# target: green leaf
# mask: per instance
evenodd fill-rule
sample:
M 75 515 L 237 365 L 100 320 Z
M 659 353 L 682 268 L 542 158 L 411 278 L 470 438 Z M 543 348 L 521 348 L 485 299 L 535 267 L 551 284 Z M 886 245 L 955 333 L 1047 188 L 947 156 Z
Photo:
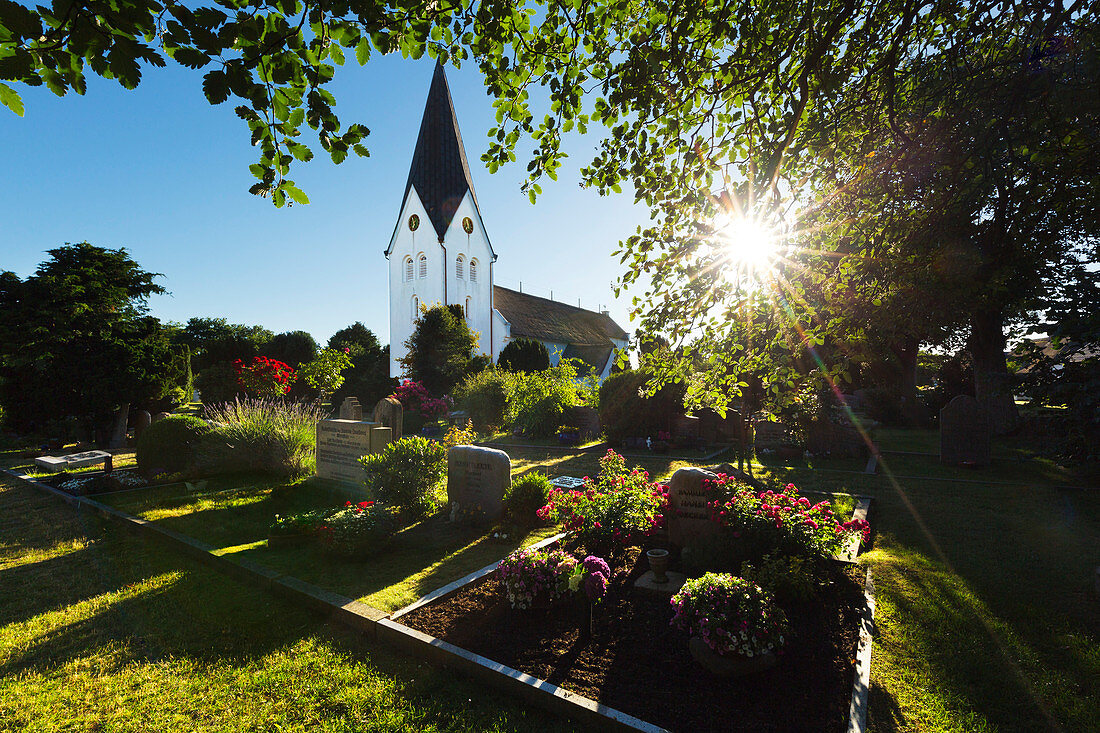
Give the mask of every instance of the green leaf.
M 356 46 L 355 51 L 356 60 L 361 66 L 366 64 L 370 57 L 371 53 L 371 46 L 369 40 L 366 38 L 362 38 Z
M 310 204 L 308 197 L 290 181 L 283 181 L 280 187 L 286 194 L 290 196 L 293 201 L 299 204 L 306 205 Z
M 211 104 L 219 104 L 227 100 L 229 95 L 228 81 L 225 73 L 221 70 L 213 70 L 205 75 L 202 86 L 205 95 Z
M 0 104 L 2 104 L 13 112 L 18 116 L 24 117 L 24 105 L 18 93 L 14 90 L 5 84 L 0 83 Z

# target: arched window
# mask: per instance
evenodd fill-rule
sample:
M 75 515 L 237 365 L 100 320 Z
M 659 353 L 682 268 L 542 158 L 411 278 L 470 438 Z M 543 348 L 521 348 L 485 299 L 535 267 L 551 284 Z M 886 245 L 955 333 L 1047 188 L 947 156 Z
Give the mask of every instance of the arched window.
M 461 254 L 457 256 L 455 268 L 456 268 L 456 277 L 461 280 L 465 278 L 465 257 Z
M 409 281 L 413 280 L 414 268 L 413 260 L 411 256 L 406 256 L 404 260 L 404 280 Z
M 469 322 L 471 310 L 471 304 L 472 300 L 471 296 L 466 298 L 465 313 L 467 322 Z
M 470 282 L 477 282 L 478 271 L 478 261 L 475 259 L 471 259 L 469 265 L 469 278 Z
M 419 264 L 418 271 L 418 276 L 421 280 L 427 277 L 428 267 L 428 260 L 426 254 L 420 253 L 418 260 Z
M 412 309 L 412 320 L 415 321 L 419 316 L 419 300 L 418 296 L 413 295 L 411 303 Z

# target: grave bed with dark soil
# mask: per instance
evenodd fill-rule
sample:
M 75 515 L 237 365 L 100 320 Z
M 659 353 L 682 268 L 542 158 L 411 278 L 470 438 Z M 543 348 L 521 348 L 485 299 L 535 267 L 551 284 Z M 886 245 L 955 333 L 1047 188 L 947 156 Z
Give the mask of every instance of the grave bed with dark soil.
M 588 617 L 583 604 L 543 610 L 515 611 L 509 607 L 496 573 L 467 585 L 451 595 L 399 617 L 400 623 L 672 731 L 844 731 L 847 726 L 859 625 L 864 601 L 862 575 L 856 565 L 831 565 L 832 582 L 812 602 L 784 608 L 790 622 L 789 641 L 775 668 L 741 677 L 719 678 L 704 670 L 689 654 L 687 633 L 669 626 L 672 615 L 669 599 L 633 588 L 633 582 L 647 567 L 636 548 L 618 565 L 631 570 L 616 572 L 604 601 L 595 608 L 595 633 L 588 639 L 580 632 Z

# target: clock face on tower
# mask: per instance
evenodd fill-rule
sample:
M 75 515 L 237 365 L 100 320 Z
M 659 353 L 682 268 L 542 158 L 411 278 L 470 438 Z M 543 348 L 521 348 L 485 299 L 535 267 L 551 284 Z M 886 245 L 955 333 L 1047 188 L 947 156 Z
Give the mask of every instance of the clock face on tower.
M 408 224 L 410 231 L 416 231 L 418 227 L 420 222 L 418 214 L 413 214 L 409 217 Z
M 464 217 L 462 221 L 462 227 L 464 231 L 468 234 L 472 234 L 473 230 L 473 220 L 469 217 Z

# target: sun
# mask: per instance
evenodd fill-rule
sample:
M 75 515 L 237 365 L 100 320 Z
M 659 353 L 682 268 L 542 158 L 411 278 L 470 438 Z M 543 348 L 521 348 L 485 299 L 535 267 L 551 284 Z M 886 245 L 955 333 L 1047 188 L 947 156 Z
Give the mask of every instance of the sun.
M 732 266 L 754 272 L 765 272 L 772 269 L 780 254 L 780 239 L 777 232 L 762 222 L 750 217 L 734 217 L 716 223 L 716 242 L 721 249 L 723 258 Z

